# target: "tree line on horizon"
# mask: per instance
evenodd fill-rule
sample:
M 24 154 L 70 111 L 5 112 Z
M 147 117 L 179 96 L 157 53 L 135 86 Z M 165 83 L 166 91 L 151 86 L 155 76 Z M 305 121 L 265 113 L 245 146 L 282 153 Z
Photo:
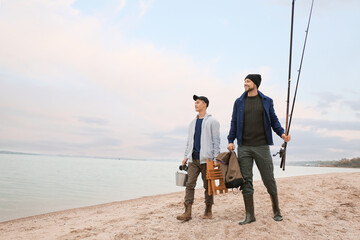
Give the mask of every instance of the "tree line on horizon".
M 360 157 L 358 157 L 349 159 L 344 158 L 340 160 L 334 161 L 322 161 L 318 164 L 320 164 L 320 166 L 329 167 L 336 167 L 353 168 L 360 168 Z

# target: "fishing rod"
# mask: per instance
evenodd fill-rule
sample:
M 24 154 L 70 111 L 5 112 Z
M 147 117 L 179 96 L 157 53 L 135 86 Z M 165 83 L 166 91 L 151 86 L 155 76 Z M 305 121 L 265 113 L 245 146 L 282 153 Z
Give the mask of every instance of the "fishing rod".
M 290 130 L 290 129 L 293 113 L 296 99 L 298 86 L 299 82 L 299 80 L 301 72 L 304 55 L 306 46 L 308 33 L 310 24 L 311 16 L 312 16 L 312 12 L 314 0 L 312 0 L 312 2 L 309 17 L 306 31 L 304 43 L 302 53 L 301 59 L 298 71 L 297 79 L 293 101 L 290 116 L 288 128 L 288 133 Z
M 286 118 L 285 131 L 285 135 L 288 135 L 288 130 L 289 110 L 290 93 L 291 79 L 291 75 L 292 57 L 292 53 L 293 33 L 294 14 L 295 0 L 292 0 L 292 6 L 291 21 L 290 40 L 289 62 L 288 79 L 288 84 L 287 99 L 286 104 L 287 102 L 286 113 Z M 279 152 L 280 157 L 281 159 L 280 168 L 284 168 L 282 169 L 285 170 L 285 164 L 286 154 L 287 142 L 284 142 Z
M 288 80 L 287 102 L 286 113 L 286 118 L 285 133 L 287 136 L 288 132 L 288 128 L 289 110 L 290 93 L 291 79 L 291 72 L 292 56 L 292 52 L 293 32 L 294 13 L 295 1 L 295 0 L 292 0 L 291 20 L 290 37 L 290 42 L 289 61 Z M 281 147 L 279 151 L 275 154 L 272 155 L 275 156 L 279 153 L 279 155 L 281 159 L 280 168 L 284 168 L 282 169 L 285 170 L 285 162 L 286 154 L 287 142 L 284 142 Z
M 308 33 L 312 14 L 314 0 L 312 0 L 312 2 L 308 21 L 304 43 L 302 53 L 300 64 L 298 71 L 296 86 L 291 109 L 290 118 L 289 115 L 289 104 L 290 94 L 291 72 L 292 50 L 293 30 L 294 10 L 295 0 L 293 0 L 292 3 L 291 27 L 290 40 L 290 44 L 289 65 L 288 86 L 287 101 L 286 122 L 285 129 L 285 134 L 288 135 L 290 131 L 290 128 L 295 104 L 297 93 L 301 70 L 306 46 Z M 279 152 L 274 155 L 275 157 L 278 153 L 281 159 L 280 167 L 284 172 L 285 168 L 286 153 L 287 147 L 287 142 L 284 142 Z

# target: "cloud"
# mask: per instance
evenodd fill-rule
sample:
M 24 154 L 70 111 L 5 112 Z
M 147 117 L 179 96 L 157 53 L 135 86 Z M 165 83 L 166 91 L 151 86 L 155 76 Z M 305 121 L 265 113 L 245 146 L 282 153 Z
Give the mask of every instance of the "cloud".
M 331 121 L 327 120 L 305 119 L 296 119 L 296 123 L 292 125 L 292 130 L 295 130 L 297 132 L 308 132 L 315 133 L 325 138 L 328 137 L 336 137 L 340 141 L 345 142 L 349 142 L 355 140 L 360 140 L 360 127 L 358 123 L 354 121 Z
M 140 12 L 140 16 L 143 17 L 149 10 L 150 9 L 153 2 L 153 0 L 140 0 L 139 2 Z
M 231 104 L 227 104 L 226 97 L 217 101 L 219 90 L 233 103 L 234 89 L 226 88 L 213 76 L 207 67 L 197 63 L 190 56 L 157 49 L 150 43 L 129 43 L 123 40 L 121 33 L 101 30 L 101 22 L 95 18 L 77 15 L 71 7 L 71 2 L 62 5 L 49 7 L 45 2 L 32 2 L 30 11 L 20 17 L 11 13 L 23 11 L 17 7 L 22 4 L 9 2 L 6 9 L 6 14 L 1 16 L 0 28 L 4 35 L 0 49 L 1 75 L 8 76 L 1 83 L 1 96 L 5 99 L 0 103 L 4 113 L 2 133 L 9 142 L 5 146 L 18 149 L 22 146 L 37 146 L 41 150 L 33 150 L 47 153 L 62 147 L 48 147 L 51 143 L 59 145 L 70 139 L 74 144 L 72 148 L 64 147 L 63 152 L 71 151 L 80 146 L 95 147 L 91 142 L 107 144 L 112 139 L 119 144 L 117 152 L 128 153 L 138 156 L 147 156 L 151 148 L 141 148 L 162 140 L 163 136 L 152 137 L 152 131 L 171 131 L 190 121 L 195 115 L 192 97 L 194 93 L 206 95 L 213 101 L 211 109 L 222 109 L 221 103 L 226 103 L 231 110 Z M 24 144 L 24 141 L 32 141 L 32 144 Z M 92 153 L 96 150 L 87 149 Z M 146 2 L 148 8 L 151 2 Z M 16 144 L 16 139 L 22 139 Z
M 319 92 L 315 94 L 318 98 L 319 99 L 317 105 L 314 107 L 319 110 L 323 114 L 329 113 L 327 112 L 330 110 L 343 99 L 341 95 L 329 92 Z
M 312 128 L 309 130 L 316 129 L 320 129 L 325 127 L 325 125 L 327 129 L 334 130 L 351 130 L 360 131 L 360 126 L 357 121 L 344 121 L 346 120 L 340 121 L 327 120 L 317 119 L 310 119 L 298 118 L 294 120 L 294 123 L 298 125 L 299 130 L 306 128 L 304 127 L 308 127 Z
M 341 137 L 333 136 L 322 134 L 316 131 L 299 131 L 298 129 L 294 129 L 291 134 L 292 134 L 292 140 L 289 142 L 287 151 L 287 158 L 291 161 L 301 161 L 324 160 L 338 160 L 344 158 L 350 158 L 355 157 L 360 155 L 360 150 L 355 146 L 359 146 L 360 142 L 359 138 L 351 140 L 351 144 L 349 144 L 349 141 L 345 140 Z
M 118 0 L 118 5 L 116 9 L 117 12 L 120 12 L 126 5 L 126 0 Z
M 344 121 L 330 120 L 295 118 L 291 130 L 292 139 L 289 145 L 289 153 L 287 156 L 294 161 L 317 160 L 337 160 L 345 157 L 350 158 L 355 157 L 360 155 L 360 151 L 357 146 L 360 144 L 360 127 L 357 121 Z M 275 142 L 279 141 L 277 138 Z
M 338 131 L 330 130 L 326 128 L 322 129 L 318 129 L 318 133 L 324 136 L 330 136 L 342 138 L 344 140 L 349 142 L 355 140 L 360 140 L 360 131 L 348 130 L 344 130 Z
M 360 112 L 360 106 L 359 104 L 360 100 L 355 100 L 351 101 L 349 100 L 345 100 L 347 101 L 343 101 L 344 106 L 348 106 L 348 107 L 356 112 L 357 112 L 358 115 Z
M 251 69 L 239 69 L 237 73 L 225 81 L 215 74 L 212 67 L 218 61 L 200 62 L 188 53 L 159 47 L 149 41 L 134 41 L 119 27 L 96 17 L 79 14 L 78 10 L 72 8 L 73 1 L 4 1 L 1 9 L 0 20 L 0 30 L 2 34 L 0 48 L 0 115 L 0 145 L 6 150 L 105 156 L 151 157 L 174 158 L 182 157 L 187 133 L 187 126 L 195 116 L 193 94 L 206 95 L 210 100 L 209 112 L 220 122 L 222 149 L 226 148 L 226 138 L 229 128 L 233 104 L 243 91 L 243 78 L 249 72 L 260 72 L 264 80 L 260 90 L 274 99 L 276 112 L 283 122 L 285 114 L 285 95 L 274 83 L 276 78 L 272 69 L 265 65 L 255 66 Z M 315 146 L 324 147 L 324 157 L 328 148 L 337 153 L 341 147 L 353 152 L 347 141 L 359 141 L 351 130 L 359 131 L 356 122 L 347 122 L 321 121 L 333 112 L 340 117 L 343 109 L 341 104 L 347 102 L 348 109 L 358 111 L 357 103 L 336 94 L 326 93 L 319 93 L 319 102 L 315 107 L 299 98 L 294 115 L 294 143 L 300 139 L 306 142 L 297 144 L 294 148 L 301 156 L 309 150 L 314 151 Z M 151 8 L 153 1 L 139 1 L 142 17 Z M 124 11 L 127 1 L 120 1 L 117 6 Z M 277 144 L 281 145 L 281 139 L 277 139 Z
M 90 124 L 102 125 L 106 125 L 108 124 L 108 120 L 102 118 L 96 117 L 92 117 L 80 116 L 79 119 L 80 122 L 82 122 Z
M 341 7 L 351 7 L 355 5 L 357 5 L 360 3 L 356 0 L 328 0 L 326 1 L 314 1 L 314 5 L 318 11 L 328 11 Z M 295 1 L 295 10 L 298 6 L 302 10 L 306 9 L 304 8 L 306 7 L 310 7 L 311 1 L 312 0 L 307 0 L 309 1 Z M 291 1 L 285 0 L 272 0 L 273 5 L 274 4 L 286 6 L 291 6 Z

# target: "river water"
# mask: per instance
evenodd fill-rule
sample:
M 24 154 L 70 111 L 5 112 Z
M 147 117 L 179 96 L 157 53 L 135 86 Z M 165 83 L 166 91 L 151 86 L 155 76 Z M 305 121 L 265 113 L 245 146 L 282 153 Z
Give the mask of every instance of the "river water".
M 38 155 L 6 154 L 0 154 L 0 222 L 23 217 L 61 210 L 130 199 L 146 196 L 175 192 L 184 191 L 184 187 L 175 186 L 175 174 L 181 161 L 131 160 L 104 159 Z M 331 168 L 315 167 L 286 166 L 286 171 L 282 171 L 279 167 L 275 166 L 275 178 L 336 172 L 360 172 L 360 169 Z M 259 180 L 260 176 L 255 166 L 254 169 L 254 180 Z M 202 182 L 198 180 L 198 187 L 202 187 Z

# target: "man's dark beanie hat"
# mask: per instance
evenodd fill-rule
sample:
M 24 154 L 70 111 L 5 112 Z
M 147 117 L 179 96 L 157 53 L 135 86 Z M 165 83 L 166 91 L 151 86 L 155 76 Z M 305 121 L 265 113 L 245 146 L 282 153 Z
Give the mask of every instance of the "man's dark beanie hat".
M 254 81 L 254 83 L 257 87 L 258 88 L 259 88 L 261 81 L 261 75 L 259 74 L 248 74 L 245 79 L 250 79 L 253 83 Z

